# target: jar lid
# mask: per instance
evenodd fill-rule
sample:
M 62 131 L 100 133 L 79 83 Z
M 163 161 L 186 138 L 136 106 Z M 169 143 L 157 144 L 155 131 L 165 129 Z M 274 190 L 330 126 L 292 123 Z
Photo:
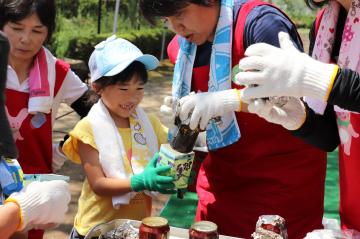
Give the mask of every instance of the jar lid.
M 168 220 L 162 217 L 147 217 L 142 220 L 142 223 L 150 227 L 160 227 L 168 225 Z
M 208 221 L 201 221 L 197 222 L 196 221 L 193 225 L 192 223 L 191 229 L 193 229 L 199 232 L 203 232 L 208 233 L 212 232 L 217 231 L 217 225 L 215 223 Z

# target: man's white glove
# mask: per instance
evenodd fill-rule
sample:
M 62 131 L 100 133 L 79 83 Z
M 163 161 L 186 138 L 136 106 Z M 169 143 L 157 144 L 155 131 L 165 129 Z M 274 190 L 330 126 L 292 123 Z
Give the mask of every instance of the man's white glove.
M 55 181 L 36 182 L 32 182 L 25 188 L 19 192 L 11 194 L 5 202 L 13 202 L 19 205 L 21 217 L 18 230 L 23 230 L 24 228 L 31 227 L 38 225 L 55 224 L 61 223 L 68 208 L 68 204 L 70 201 L 71 196 L 69 190 L 69 185 L 65 181 L 59 180 L 53 180 Z
M 200 129 L 205 129 L 210 119 L 215 117 L 220 116 L 228 112 L 240 111 L 241 105 L 241 100 L 240 91 L 236 89 L 227 90 L 215 92 L 203 92 L 189 95 L 184 97 L 179 100 L 179 110 L 178 108 L 180 119 L 183 121 L 189 118 L 189 114 L 191 114 L 190 123 L 189 125 L 191 129 L 196 129 L 199 125 Z
M 67 159 L 67 157 L 61 152 L 60 151 L 60 145 L 58 144 L 53 144 L 52 147 L 53 151 L 52 168 L 52 169 L 54 172 L 61 169 L 61 168 Z
M 312 58 L 306 54 L 297 50 L 287 33 L 281 32 L 279 34 L 280 49 L 269 44 L 261 43 L 255 44 L 248 47 L 245 53 L 247 57 L 242 59 L 239 63 L 239 67 L 242 71 L 235 76 L 234 83 L 241 85 L 252 85 L 243 91 L 243 100 L 262 98 L 273 96 L 293 96 L 299 98 L 305 96 L 323 101 L 327 101 L 329 93 L 333 85 L 333 82 L 339 69 L 337 65 L 323 63 Z
M 250 113 L 254 113 L 263 118 L 269 122 L 281 125 L 285 128 L 289 130 L 295 130 L 301 127 L 305 121 L 306 117 L 306 112 L 305 107 L 303 103 L 300 99 L 292 97 L 288 97 L 287 101 L 281 105 L 275 102 L 277 100 L 272 100 L 256 99 L 251 101 L 248 106 L 248 110 Z

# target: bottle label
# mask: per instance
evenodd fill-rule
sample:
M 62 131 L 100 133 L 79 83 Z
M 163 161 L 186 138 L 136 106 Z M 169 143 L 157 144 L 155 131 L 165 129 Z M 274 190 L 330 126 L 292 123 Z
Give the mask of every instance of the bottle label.
M 184 189 L 188 187 L 189 178 L 191 171 L 194 158 L 194 152 L 186 153 L 181 153 L 173 150 L 169 144 L 163 144 L 160 148 L 159 156 L 157 161 L 157 165 L 168 165 L 172 168 L 166 173 L 164 175 L 168 176 L 172 176 L 174 179 L 174 183 L 177 189 Z

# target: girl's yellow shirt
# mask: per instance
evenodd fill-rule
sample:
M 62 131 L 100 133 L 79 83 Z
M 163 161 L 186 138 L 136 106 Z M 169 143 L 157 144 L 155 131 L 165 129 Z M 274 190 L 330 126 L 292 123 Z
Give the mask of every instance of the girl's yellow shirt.
M 100 197 L 93 192 L 86 178 L 85 180 L 82 189 L 80 197 L 78 201 L 78 210 L 75 217 L 74 226 L 77 231 L 80 235 L 85 235 L 94 226 L 98 224 L 110 221 L 114 219 L 123 218 L 136 220 L 140 220 L 145 217 L 150 216 L 151 212 L 151 197 L 142 193 L 137 193 L 135 197 L 131 200 L 129 204 L 121 206 L 118 210 L 113 207 L 112 202 L 112 197 Z M 63 146 L 63 150 L 66 156 L 74 162 L 77 163 L 81 163 L 78 151 L 78 140 L 90 145 L 96 149 L 95 141 L 90 122 L 86 117 L 78 122 L 74 129 L 70 132 L 70 136 Z M 167 142 L 167 134 L 168 130 L 155 115 L 149 114 L 148 116 L 157 137 L 158 145 L 160 145 Z M 130 128 L 119 128 L 119 132 L 123 140 L 124 146 L 128 153 L 131 148 L 131 133 Z

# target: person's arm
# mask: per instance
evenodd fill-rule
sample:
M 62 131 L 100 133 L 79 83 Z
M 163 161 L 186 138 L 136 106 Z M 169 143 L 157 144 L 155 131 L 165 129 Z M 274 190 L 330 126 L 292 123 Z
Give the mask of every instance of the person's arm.
M 330 152 L 332 151 L 339 145 L 340 141 L 336 119 L 336 115 L 331 105 L 328 105 L 323 115 L 316 114 L 313 110 L 306 105 L 306 119 L 303 125 L 297 130 L 291 131 L 294 136 L 301 138 L 306 142 L 325 151 Z
M 250 12 L 248 16 L 245 24 L 243 44 L 245 50 L 250 46 L 254 44 L 261 43 L 265 43 L 276 47 L 280 46 L 278 35 L 279 32 L 285 32 L 289 34 L 291 40 L 295 46 L 299 51 L 303 51 L 302 41 L 301 40 L 294 24 L 281 12 L 275 8 L 267 5 L 257 7 Z M 241 103 L 242 104 L 241 109 L 242 112 L 248 112 L 246 101 L 242 100 Z
M 299 51 L 303 51 L 302 43 L 300 37 L 297 32 L 296 26 L 285 16 L 278 10 L 273 7 L 266 5 L 257 7 L 252 11 L 249 14 L 246 21 L 244 32 L 244 48 L 245 50 L 250 46 L 257 43 L 265 43 L 276 47 L 280 47 L 280 43 L 278 37 L 278 32 L 285 32 L 289 34 L 290 38 L 294 45 Z
M 5 233 L 9 234 L 26 229 L 30 229 L 34 227 L 56 225 L 62 222 L 65 214 L 68 208 L 68 204 L 71 197 L 68 185 L 65 181 L 55 180 L 51 181 L 40 182 L 36 181 L 31 183 L 19 192 L 12 193 L 5 201 L 3 206 L 0 206 L 0 227 L 1 237 L 2 239 Z
M 360 76 L 358 72 L 348 69 L 339 69 L 334 81 L 333 86 L 330 92 L 328 100 L 328 104 L 335 105 L 347 110 L 354 111 L 360 113 Z
M 64 98 L 64 102 L 70 105 L 73 110 L 82 118 L 86 116 L 90 110 L 92 106 L 98 97 L 96 93 L 83 83 L 80 79 L 75 73 L 70 70 L 67 74 L 64 85 L 65 89 Z M 69 136 L 68 134 L 65 134 L 62 140 L 57 144 L 53 144 L 53 154 L 52 167 L 53 171 L 59 170 L 63 165 L 66 160 L 67 159 L 62 151 L 62 146 Z
M 5 205 L 1 205 L 0 208 L 0 233 L 2 238 L 8 238 L 14 233 L 15 233 L 17 228 L 18 228 L 20 221 L 20 210 L 19 206 L 15 203 L 11 202 L 12 203 L 6 203 Z
M 10 47 L 7 39 L 4 34 L 0 30 L 0 130 L 1 134 L 0 139 L 0 155 L 10 158 L 17 158 L 17 151 L 16 147 L 11 130 L 5 110 L 5 92 L 7 76 L 8 58 L 9 51 Z
M 79 153 L 85 173 L 89 182 L 90 186 L 95 193 L 100 196 L 116 196 L 133 191 L 137 192 L 145 190 L 156 191 L 166 194 L 170 194 L 175 193 L 175 186 L 173 182 L 174 178 L 167 176 L 160 175 L 170 170 L 170 166 L 162 166 L 156 167 L 156 165 L 158 154 L 155 154 L 142 173 L 132 175 L 132 176 L 126 179 L 109 178 L 105 176 L 99 161 L 99 155 L 98 151 L 89 145 L 79 141 Z
M 90 185 L 90 186 L 95 193 L 100 196 L 113 196 L 118 195 L 125 194 L 132 191 L 130 182 L 130 178 L 124 179 L 109 178 L 105 176 L 99 161 L 99 155 L 98 151 L 91 146 L 82 142 L 79 139 L 78 143 L 79 153 L 84 171 Z
M 309 31 L 309 36 L 308 34 L 309 40 L 309 44 L 308 55 L 310 55 L 311 56 L 313 52 L 314 47 L 316 38 L 315 33 L 315 21 L 314 21 Z
M 86 116 L 90 110 L 93 104 L 97 101 L 98 97 L 98 96 L 93 90 L 89 88 L 88 90 L 77 99 L 70 105 L 72 109 L 74 109 L 77 114 L 82 118 Z
M 333 86 L 329 94 L 328 103 L 332 105 L 337 105 L 344 109 L 352 111 L 360 112 L 360 76 L 358 72 L 348 69 L 339 69 L 337 73 L 334 81 Z M 309 34 L 309 42 L 310 40 L 309 49 L 309 55 L 312 55 L 316 37 L 315 34 L 315 21 L 310 29 Z M 342 26 L 338 24 L 338 27 Z
M 294 97 L 286 97 L 286 101 L 279 103 L 275 101 L 261 99 L 257 99 L 249 102 L 249 107 L 248 105 L 249 112 L 256 114 L 269 122 L 280 125 L 289 130 L 293 135 L 302 139 L 306 142 L 325 151 L 332 151 L 336 148 L 340 141 L 337 126 L 335 113 L 332 106 L 327 107 L 324 115 L 315 114 L 302 100 Z

